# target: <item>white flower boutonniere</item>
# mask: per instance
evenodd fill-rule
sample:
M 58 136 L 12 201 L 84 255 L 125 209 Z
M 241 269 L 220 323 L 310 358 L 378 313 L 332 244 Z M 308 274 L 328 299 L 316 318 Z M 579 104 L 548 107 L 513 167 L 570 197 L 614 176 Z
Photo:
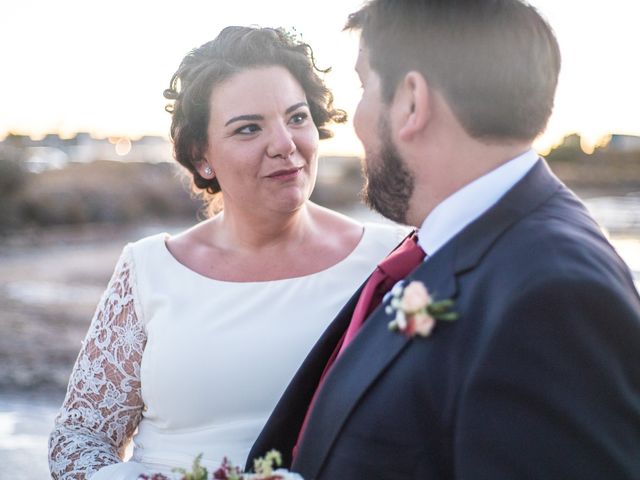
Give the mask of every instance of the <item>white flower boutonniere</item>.
M 453 301 L 449 299 L 434 302 L 424 284 L 418 281 L 413 281 L 404 288 L 401 283 L 392 288 L 390 304 L 384 309 L 389 316 L 395 312 L 395 318 L 387 325 L 391 331 L 399 331 L 410 337 L 419 336 L 426 337 L 431 334 L 437 320 L 448 321 L 453 321 L 458 318 L 458 314 L 451 310 L 454 305 Z

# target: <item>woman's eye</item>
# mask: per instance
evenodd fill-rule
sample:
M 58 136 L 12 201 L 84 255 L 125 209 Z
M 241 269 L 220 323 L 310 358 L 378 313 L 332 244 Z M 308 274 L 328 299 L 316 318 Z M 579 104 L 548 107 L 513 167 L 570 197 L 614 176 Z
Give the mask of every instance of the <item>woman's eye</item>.
M 239 134 L 252 134 L 257 132 L 261 129 L 258 125 L 254 124 L 249 124 L 241 127 L 235 130 L 234 133 Z
M 299 112 L 291 116 L 290 122 L 294 124 L 300 124 L 304 122 L 308 117 L 308 114 L 304 112 Z

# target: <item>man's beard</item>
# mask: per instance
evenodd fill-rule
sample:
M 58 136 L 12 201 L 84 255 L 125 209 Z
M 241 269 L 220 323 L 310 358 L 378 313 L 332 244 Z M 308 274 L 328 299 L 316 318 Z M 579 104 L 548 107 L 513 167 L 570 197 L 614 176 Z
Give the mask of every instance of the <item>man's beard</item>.
M 401 157 L 392 139 L 388 119 L 383 115 L 380 121 L 378 131 L 381 141 L 380 151 L 375 153 L 367 152 L 364 167 L 365 183 L 362 195 L 364 202 L 371 208 L 390 220 L 400 223 L 406 224 L 409 204 L 414 188 L 414 178 Z

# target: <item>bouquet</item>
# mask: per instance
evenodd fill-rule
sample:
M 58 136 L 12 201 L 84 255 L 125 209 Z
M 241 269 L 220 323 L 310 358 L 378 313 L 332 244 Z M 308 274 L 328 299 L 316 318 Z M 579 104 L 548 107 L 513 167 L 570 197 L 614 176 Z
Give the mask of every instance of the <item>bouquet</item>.
M 219 468 L 213 472 L 210 477 L 206 468 L 201 465 L 202 453 L 195 458 L 191 472 L 185 469 L 179 468 L 174 469 L 175 472 L 182 474 L 181 480 L 304 480 L 301 476 L 284 469 L 278 469 L 274 470 L 274 466 L 279 467 L 282 463 L 281 454 L 276 450 L 271 450 L 263 457 L 254 460 L 254 469 L 256 473 L 244 473 L 239 467 L 235 466 L 225 457 L 222 462 Z M 150 475 L 140 475 L 137 480 L 171 480 L 163 474 L 158 473 Z

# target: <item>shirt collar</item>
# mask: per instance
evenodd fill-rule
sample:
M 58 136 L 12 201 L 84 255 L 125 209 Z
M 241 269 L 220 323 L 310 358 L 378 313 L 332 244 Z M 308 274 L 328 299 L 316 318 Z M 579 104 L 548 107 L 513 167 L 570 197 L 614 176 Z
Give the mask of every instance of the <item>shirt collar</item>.
M 531 169 L 539 158 L 536 152 L 531 149 L 468 184 L 445 199 L 427 216 L 418 232 L 418 244 L 427 253 L 427 257 L 433 254 L 465 227 L 489 209 Z

